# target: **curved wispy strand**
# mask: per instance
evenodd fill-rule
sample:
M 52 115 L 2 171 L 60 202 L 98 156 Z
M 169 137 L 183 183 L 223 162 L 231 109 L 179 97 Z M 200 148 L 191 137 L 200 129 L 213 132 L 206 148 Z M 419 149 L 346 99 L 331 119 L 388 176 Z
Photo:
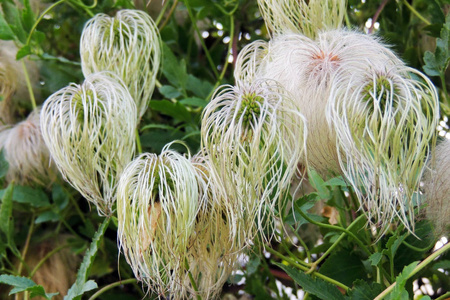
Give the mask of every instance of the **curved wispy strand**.
M 273 36 L 286 33 L 299 33 L 314 39 L 320 31 L 326 30 L 339 29 L 342 25 L 347 4 L 347 0 L 258 0 L 258 5 L 267 28 L 271 32 Z
M 301 157 L 305 155 L 306 131 L 304 118 L 288 93 L 278 84 L 272 81 L 258 80 L 252 83 L 238 82 L 237 86 L 223 86 L 218 89 L 210 102 L 204 110 L 202 121 L 202 143 L 205 156 L 209 157 L 216 173 L 222 182 L 227 196 L 224 205 L 229 206 L 228 210 L 236 214 L 235 219 L 245 224 L 239 226 L 249 243 L 258 232 L 264 241 L 269 241 L 274 234 L 275 218 L 283 208 L 285 198 L 292 179 L 298 170 L 298 164 Z
M 83 30 L 80 42 L 80 53 L 83 73 L 85 76 L 100 71 L 110 71 L 116 74 L 124 81 L 136 103 L 139 118 L 145 113 L 153 92 L 161 58 L 160 36 L 156 25 L 149 15 L 142 11 L 129 9 L 118 11 L 114 18 L 104 14 L 98 14 L 87 22 Z
M 434 226 L 434 233 L 436 237 L 450 234 L 450 151 L 450 140 L 446 139 L 437 145 L 434 154 L 430 159 L 427 165 L 427 169 L 424 173 L 423 179 L 425 195 L 426 209 L 425 207 L 426 218 L 432 222 Z
M 97 206 L 100 215 L 110 215 L 116 198 L 116 187 L 118 178 L 126 164 L 133 158 L 135 147 L 135 131 L 137 124 L 137 116 L 136 107 L 132 98 L 122 81 L 113 74 L 106 72 L 89 75 L 82 85 L 72 84 L 51 95 L 46 101 L 42 109 L 40 122 L 45 143 L 64 178 L 88 200 Z
M 337 145 L 340 165 L 346 177 L 354 188 L 361 205 L 361 209 L 367 214 L 369 222 L 380 228 L 380 234 L 384 233 L 397 217 L 411 231 L 414 227 L 414 204 L 412 199 L 418 190 L 426 159 L 435 142 L 436 131 L 439 115 L 439 104 L 437 92 L 430 80 L 417 70 L 402 65 L 378 70 L 368 67 L 365 73 L 358 72 L 351 76 L 336 74 L 332 84 L 327 111 L 327 119 L 336 132 Z
M 199 212 L 204 209 L 204 196 L 200 191 L 205 188 L 198 185 L 203 182 L 188 158 L 168 148 L 170 145 L 165 147 L 160 155 L 152 154 L 142 154 L 127 166 L 120 179 L 117 191 L 118 203 L 117 207 L 118 219 L 118 238 L 119 246 L 137 278 L 147 284 L 150 289 L 161 295 L 176 299 L 180 299 L 193 290 L 188 286 L 189 278 L 189 268 L 187 264 L 191 259 L 189 250 L 193 245 L 192 237 L 195 232 Z
M 4 149 L 5 158 L 9 165 L 8 172 L 5 179 L 9 182 L 13 180 L 16 183 L 22 185 L 31 185 L 50 186 L 56 177 L 57 171 L 50 158 L 50 154 L 42 136 L 40 126 L 40 108 L 37 108 L 23 121 L 11 127 L 0 132 L 0 148 Z

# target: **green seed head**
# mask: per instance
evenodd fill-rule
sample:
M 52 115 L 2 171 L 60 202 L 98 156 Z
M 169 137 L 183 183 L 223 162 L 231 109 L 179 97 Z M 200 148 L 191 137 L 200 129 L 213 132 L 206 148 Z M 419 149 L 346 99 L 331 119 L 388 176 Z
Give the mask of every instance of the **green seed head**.
M 256 95 L 253 91 L 253 93 L 243 94 L 242 99 L 241 105 L 238 111 L 238 118 L 243 118 L 243 124 L 247 127 L 254 119 L 259 117 L 261 110 L 260 108 L 263 103 L 264 99 L 260 96 Z
M 379 75 L 375 80 L 367 84 L 363 89 L 363 100 L 369 103 L 372 108 L 375 104 L 371 101 L 377 101 L 381 111 L 385 111 L 384 110 L 389 99 L 393 97 L 397 92 L 398 89 L 395 86 L 393 82 L 383 75 Z

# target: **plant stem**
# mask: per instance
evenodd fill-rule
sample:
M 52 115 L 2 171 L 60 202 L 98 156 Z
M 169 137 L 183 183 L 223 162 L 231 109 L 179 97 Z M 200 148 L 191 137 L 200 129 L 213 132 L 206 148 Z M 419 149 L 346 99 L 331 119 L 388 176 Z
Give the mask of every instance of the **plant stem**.
M 427 25 L 431 25 L 431 23 L 422 16 L 412 5 L 407 2 L 407 0 L 403 0 L 403 2 L 411 11 L 414 14 L 423 22 Z
M 129 279 L 128 279 L 115 282 L 105 286 L 99 290 L 93 295 L 89 298 L 89 300 L 93 300 L 105 292 L 113 288 L 118 286 L 137 282 L 137 279 L 133 278 Z
M 448 242 L 448 243 L 430 255 L 424 260 L 414 268 L 414 270 L 406 277 L 409 279 L 421 270 L 431 262 L 438 256 L 444 253 L 449 250 L 450 250 L 450 242 Z M 382 299 L 393 290 L 396 285 L 396 282 L 392 284 L 376 297 L 374 300 L 380 300 Z
M 360 239 L 347 229 L 338 226 L 330 225 L 318 222 L 315 221 L 308 217 L 297 205 L 298 204 L 294 204 L 297 209 L 297 210 L 301 216 L 311 223 L 321 227 L 333 230 L 337 230 L 346 233 L 353 238 L 364 251 L 369 255 L 371 255 L 371 253 L 369 250 Z M 365 216 L 363 215 L 362 215 L 355 219 L 349 227 L 351 226 Z
M 30 278 L 34 276 L 34 275 L 38 270 L 45 262 L 48 259 L 53 255 L 61 250 L 70 246 L 69 244 L 65 244 L 65 245 L 60 246 L 47 253 L 38 263 L 30 273 L 29 276 Z
M 18 276 L 21 276 L 22 269 L 25 264 L 25 257 L 26 257 L 30 242 L 32 234 L 33 234 L 35 223 L 35 215 L 33 211 L 31 218 L 31 221 L 26 239 L 21 255 L 21 261 L 18 268 Z M 25 267 L 28 269 L 28 266 Z
M 135 134 L 136 136 L 136 143 L 138 154 L 141 154 L 142 153 L 142 149 L 139 133 L 138 129 L 136 128 Z
M 311 263 L 312 262 L 311 255 L 309 251 L 309 249 L 306 244 L 294 228 L 290 225 L 290 229 L 292 230 L 294 234 L 297 238 L 301 245 L 305 250 L 306 255 L 309 263 Z
M 24 76 L 26 81 L 27 87 L 29 94 L 32 106 L 32 109 L 35 110 L 36 108 L 36 103 L 34 95 L 33 89 L 29 76 L 24 60 L 23 58 L 21 61 L 21 62 L 24 74 Z
M 445 69 L 440 75 L 440 79 L 442 84 L 442 88 L 444 96 L 444 101 L 449 107 L 450 105 L 448 98 L 448 94 L 446 85 L 445 76 Z
M 171 8 L 167 17 L 164 22 L 159 28 L 160 31 L 166 26 L 170 19 L 170 18 L 174 11 L 178 3 L 178 0 L 175 0 L 175 1 Z
M 220 76 L 213 61 L 208 49 L 206 45 L 199 29 L 196 23 L 196 19 L 189 4 L 189 1 L 184 1 L 184 3 L 186 7 L 193 26 L 196 33 L 198 37 L 202 47 L 205 52 L 205 54 L 212 70 L 216 78 L 219 78 Z
M 382 11 L 389 0 L 383 0 L 383 1 L 380 5 L 372 18 L 372 23 L 368 31 L 369 34 L 371 34 L 373 30 L 375 23 L 376 23 L 379 16 Z
M 303 271 L 307 271 L 310 269 L 307 267 L 305 267 L 301 265 L 292 259 L 291 258 L 287 257 L 275 250 L 269 247 L 265 247 L 265 250 L 288 262 L 299 269 Z M 317 272 L 316 272 L 311 273 L 318 277 L 335 285 L 340 287 L 346 291 L 348 291 L 349 289 L 350 288 L 340 282 L 337 281 L 324 275 Z
M 188 272 L 189 279 L 192 286 L 194 290 L 194 291 L 198 293 L 198 288 L 196 283 L 189 269 L 190 269 L 187 259 L 185 259 L 185 266 Z M 197 300 L 202 300 L 201 296 L 199 295 L 197 295 Z
M 450 296 L 450 292 L 448 292 L 443 295 L 437 298 L 436 300 L 444 300 L 449 298 Z

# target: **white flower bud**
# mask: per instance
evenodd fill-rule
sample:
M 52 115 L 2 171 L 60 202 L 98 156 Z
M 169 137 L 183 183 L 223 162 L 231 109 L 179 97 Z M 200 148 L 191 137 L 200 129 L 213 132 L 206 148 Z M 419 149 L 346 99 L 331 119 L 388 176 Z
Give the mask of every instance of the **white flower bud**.
M 133 156 L 135 147 L 135 131 L 137 124 L 137 116 L 136 107 L 127 89 L 119 78 L 110 73 L 104 72 L 89 75 L 82 85 L 73 84 L 60 90 L 49 97 L 44 104 L 41 114 L 41 126 L 44 139 L 56 164 L 64 178 L 88 200 L 97 206 L 100 215 L 110 215 L 116 198 L 116 184 L 123 169 Z
M 158 29 L 149 15 L 142 11 L 136 10 L 119 10 L 114 18 L 103 14 L 98 14 L 86 23 L 80 40 L 80 53 L 83 73 L 85 76 L 100 71 L 110 71 L 116 74 L 123 80 L 136 104 L 139 118 L 143 115 L 146 110 L 155 86 L 156 78 L 161 59 L 160 40 Z

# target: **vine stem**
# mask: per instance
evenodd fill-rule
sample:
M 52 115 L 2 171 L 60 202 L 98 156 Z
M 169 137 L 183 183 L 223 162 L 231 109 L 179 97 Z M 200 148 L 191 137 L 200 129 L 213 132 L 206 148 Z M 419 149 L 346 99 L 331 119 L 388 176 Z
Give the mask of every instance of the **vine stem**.
M 89 300 L 93 300 L 97 298 L 102 294 L 107 291 L 113 288 L 118 286 L 137 282 L 137 279 L 133 278 L 129 279 L 128 279 L 115 282 L 105 286 L 99 290 L 93 295 L 89 298 Z
M 413 276 L 421 270 L 430 263 L 438 256 L 444 253 L 449 250 L 450 250 L 450 242 L 448 242 L 448 243 L 430 255 L 414 268 L 412 272 L 407 276 L 407 280 Z M 373 300 L 380 300 L 382 299 L 393 290 L 396 285 L 396 282 L 394 282 Z
M 431 23 L 420 14 L 412 5 L 407 2 L 407 0 L 403 0 L 403 2 L 411 11 L 414 15 L 415 15 L 423 22 L 427 25 L 431 25 Z
M 21 62 L 24 74 L 24 76 L 26 81 L 27 87 L 29 94 L 32 106 L 32 109 L 35 110 L 36 108 L 36 101 L 35 99 L 33 90 L 29 76 L 28 71 L 25 64 L 24 59 L 22 59 Z
M 307 271 L 310 269 L 307 267 L 305 267 L 294 260 L 290 258 L 285 256 L 277 251 L 269 247 L 265 247 L 265 250 L 278 257 L 288 262 L 299 269 L 303 271 Z M 335 280 L 317 272 L 313 272 L 312 274 L 326 281 L 339 287 L 340 287 L 346 291 L 348 291 L 350 288 L 342 283 Z
M 178 0 L 175 0 L 175 1 L 172 6 L 169 12 L 167 17 L 163 23 L 159 28 L 160 31 L 166 26 L 170 19 L 170 18 L 174 11 L 178 3 Z
M 389 0 L 383 0 L 383 1 L 380 5 L 372 18 L 372 23 L 369 29 L 368 28 L 368 33 L 371 34 L 374 28 L 375 23 L 376 23 L 379 16 L 382 11 Z
M 141 143 L 138 129 L 137 128 L 135 132 L 136 138 L 136 144 L 138 152 L 138 154 L 141 154 L 142 152 L 142 147 Z
M 447 105 L 450 105 L 448 97 L 447 89 L 446 85 L 445 76 L 445 69 L 442 73 L 441 71 L 440 77 L 439 75 L 442 84 L 442 88 L 444 97 L 444 100 Z
M 45 262 L 48 259 L 53 255 L 61 250 L 70 246 L 69 244 L 65 244 L 54 249 L 48 253 L 47 254 L 46 256 L 42 258 L 30 273 L 29 276 L 30 278 L 34 276 L 34 275 L 37 271 Z
M 206 45 L 199 29 L 196 22 L 196 19 L 193 14 L 192 9 L 189 4 L 189 1 L 184 1 L 184 3 L 186 7 L 193 26 L 196 32 L 202 47 L 205 52 L 205 54 L 212 70 L 216 78 L 219 78 L 220 76 L 213 61 L 208 49 Z
M 325 224 L 318 222 L 315 221 L 308 217 L 297 205 L 298 204 L 294 204 L 299 214 L 309 222 L 318 226 L 321 227 L 329 229 L 336 230 L 347 233 L 348 235 L 352 237 L 365 252 L 369 255 L 371 255 L 371 253 L 367 247 L 365 246 L 363 242 L 350 231 L 348 229 L 337 226 Z M 357 218 L 356 218 L 354 222 L 359 221 L 360 219 L 364 217 L 364 215 L 362 215 Z

